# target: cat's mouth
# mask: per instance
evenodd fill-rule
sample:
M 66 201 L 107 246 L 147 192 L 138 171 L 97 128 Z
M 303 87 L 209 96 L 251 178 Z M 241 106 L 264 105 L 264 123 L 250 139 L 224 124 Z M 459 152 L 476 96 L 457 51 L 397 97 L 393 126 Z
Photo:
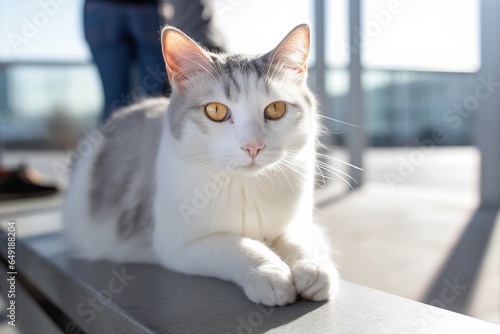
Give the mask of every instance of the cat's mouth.
M 256 170 L 261 168 L 261 166 L 260 166 L 256 163 L 254 162 L 256 161 L 253 161 L 247 165 L 246 165 L 242 167 L 248 170 Z
M 259 172 L 263 167 L 263 166 L 258 164 L 254 161 L 253 161 L 248 164 L 240 166 L 240 170 L 245 173 L 253 174 Z
M 239 170 L 244 173 L 247 174 L 259 174 L 260 172 L 269 168 L 272 168 L 279 160 L 275 161 L 267 159 L 258 159 L 256 160 L 260 160 L 256 162 L 255 159 L 251 159 L 253 160 L 251 161 L 246 164 L 242 164 L 239 166 Z
M 275 161 L 267 157 L 257 157 L 257 159 L 248 160 L 239 164 L 235 166 L 238 171 L 243 174 L 250 175 L 254 175 L 258 174 L 264 170 L 271 168 L 280 160 Z

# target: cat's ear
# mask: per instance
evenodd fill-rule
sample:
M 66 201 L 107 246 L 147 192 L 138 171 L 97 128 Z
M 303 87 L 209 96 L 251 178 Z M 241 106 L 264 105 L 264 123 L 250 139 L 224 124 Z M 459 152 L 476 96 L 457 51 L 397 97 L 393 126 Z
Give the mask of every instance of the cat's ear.
M 173 86 L 177 86 L 181 91 L 183 86 L 182 84 L 185 80 L 198 71 L 210 71 L 212 67 L 210 58 L 207 52 L 200 47 L 199 45 L 186 35 L 176 28 L 170 27 L 165 27 L 162 32 L 162 50 L 169 78 Z
M 310 27 L 306 24 L 301 24 L 293 29 L 280 43 L 271 53 L 271 62 L 270 66 L 277 66 L 284 67 L 299 73 L 305 73 L 307 69 L 307 61 L 310 49 Z

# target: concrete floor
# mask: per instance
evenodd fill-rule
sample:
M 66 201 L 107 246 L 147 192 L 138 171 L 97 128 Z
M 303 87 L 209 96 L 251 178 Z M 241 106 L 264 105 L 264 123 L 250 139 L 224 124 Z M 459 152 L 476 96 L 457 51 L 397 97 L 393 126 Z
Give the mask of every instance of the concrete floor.
M 326 228 L 335 246 L 335 257 L 344 279 L 407 298 L 421 301 L 478 205 L 477 185 L 478 181 L 479 155 L 475 148 L 435 148 L 422 151 L 417 148 L 369 149 L 365 156 L 365 185 L 353 191 L 340 179 L 329 182 L 326 187 L 317 189 L 318 221 Z M 500 324 L 500 222 L 499 218 L 481 268 L 478 284 L 466 288 L 473 291 L 466 313 L 475 317 Z M 59 206 L 60 198 L 56 196 L 51 198 L 7 203 L 0 204 L 0 220 L 17 217 L 20 236 L 27 236 L 45 230 L 58 229 L 59 213 L 53 210 Z M 36 168 L 50 179 L 64 186 L 66 179 L 60 168 L 66 164 L 67 154 L 59 152 L 7 152 L 4 156 L 5 163 L 12 166 L 23 161 Z M 332 159 L 331 164 L 344 172 L 351 167 Z M 334 158 L 342 160 L 346 159 L 345 152 L 334 150 Z M 0 326 L 0 333 L 16 333 L 6 331 Z
M 473 148 L 439 148 L 428 152 L 423 159 L 417 160 L 419 149 L 414 148 L 394 149 L 370 149 L 365 156 L 365 186 L 355 190 L 347 190 L 347 195 L 338 195 L 342 192 L 337 189 L 332 196 L 332 186 L 317 191 L 318 216 L 329 232 L 338 252 L 336 256 L 344 279 L 421 302 L 478 206 L 479 153 Z M 466 287 L 472 290 L 472 297 L 466 309 L 466 314 L 500 324 L 500 219 L 499 215 L 482 264 L 476 285 Z M 398 183 L 390 183 L 396 176 L 402 176 Z

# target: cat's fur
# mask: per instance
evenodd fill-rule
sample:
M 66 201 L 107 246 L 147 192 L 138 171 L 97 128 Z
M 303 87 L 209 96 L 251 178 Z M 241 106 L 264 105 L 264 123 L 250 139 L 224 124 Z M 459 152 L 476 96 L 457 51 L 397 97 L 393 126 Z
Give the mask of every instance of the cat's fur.
M 291 31 L 275 49 L 262 56 L 212 54 L 201 48 L 178 30 L 167 26 L 162 33 L 163 51 L 173 91 L 171 99 L 151 99 L 116 113 L 107 126 L 106 135 L 76 167 L 64 204 L 64 218 L 67 234 L 76 255 L 88 259 L 158 262 L 168 268 L 186 273 L 212 276 L 235 282 L 241 286 L 252 301 L 269 305 L 283 305 L 295 301 L 297 294 L 306 299 L 324 300 L 332 296 L 338 285 L 338 274 L 330 260 L 328 246 L 313 223 L 313 191 L 316 144 L 318 129 L 315 99 L 306 85 L 306 62 L 309 51 L 309 26 L 301 25 Z M 232 112 L 232 120 L 218 123 L 211 120 L 204 114 L 204 105 L 212 102 L 224 103 Z M 288 113 L 280 120 L 266 120 L 263 113 L 265 106 L 276 101 L 285 101 Z M 265 145 L 252 161 L 247 145 Z

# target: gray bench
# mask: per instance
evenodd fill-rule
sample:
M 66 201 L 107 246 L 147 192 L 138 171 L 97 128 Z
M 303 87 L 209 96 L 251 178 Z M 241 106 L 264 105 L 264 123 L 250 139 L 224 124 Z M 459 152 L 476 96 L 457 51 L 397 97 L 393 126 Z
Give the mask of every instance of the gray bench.
M 301 301 L 285 307 L 269 308 L 254 304 L 246 299 L 241 289 L 231 283 L 216 279 L 179 274 L 154 265 L 138 264 L 115 264 L 103 261 L 95 262 L 68 259 L 64 237 L 59 232 L 17 240 L 16 251 L 17 273 L 16 282 L 16 327 L 26 334 L 73 333 L 262 333 L 423 333 L 500 333 L 500 327 L 475 319 L 408 300 L 343 281 L 338 296 L 334 301 L 320 303 Z M 0 280 L 2 293 L 6 293 L 6 235 L 2 232 L 0 236 L 2 266 Z

